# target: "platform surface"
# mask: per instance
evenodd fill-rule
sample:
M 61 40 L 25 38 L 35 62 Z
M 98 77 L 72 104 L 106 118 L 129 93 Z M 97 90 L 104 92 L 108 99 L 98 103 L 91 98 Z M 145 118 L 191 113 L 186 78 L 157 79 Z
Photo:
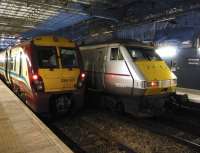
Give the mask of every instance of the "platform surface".
M 187 94 L 190 101 L 196 103 L 200 103 L 200 90 L 191 89 L 185 88 L 177 88 L 177 94 Z
M 0 153 L 72 153 L 72 151 L 53 133 L 36 117 L 34 113 L 32 113 L 28 107 L 17 98 L 11 90 L 6 87 L 0 79 Z

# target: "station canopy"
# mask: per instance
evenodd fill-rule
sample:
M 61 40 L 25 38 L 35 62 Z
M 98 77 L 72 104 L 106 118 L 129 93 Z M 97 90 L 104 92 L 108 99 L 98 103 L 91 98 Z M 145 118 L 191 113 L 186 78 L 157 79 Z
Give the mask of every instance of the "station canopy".
M 85 38 L 92 35 L 97 35 L 100 33 L 108 34 L 121 28 L 122 27 L 130 25 L 134 25 L 162 20 L 167 20 L 176 17 L 183 13 L 200 9 L 200 0 L 0 0 L 0 48 L 4 48 L 15 43 L 20 38 L 30 38 L 34 36 L 48 34 L 56 34 L 72 38 L 76 40 Z

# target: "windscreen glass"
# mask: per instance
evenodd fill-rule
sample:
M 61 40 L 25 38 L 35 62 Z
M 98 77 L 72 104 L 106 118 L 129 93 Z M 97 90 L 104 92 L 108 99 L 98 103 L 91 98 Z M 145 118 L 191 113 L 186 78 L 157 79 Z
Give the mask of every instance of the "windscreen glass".
M 161 60 L 161 59 L 156 53 L 154 49 L 149 48 L 139 47 L 128 46 L 126 47 L 130 55 L 134 61 L 137 60 Z
M 77 55 L 76 50 L 75 48 L 60 48 L 60 52 L 61 62 L 63 68 L 74 67 L 78 67 Z
M 58 60 L 57 56 L 56 47 L 51 47 L 41 46 L 37 46 L 35 50 L 36 50 L 37 54 L 37 58 L 39 67 L 42 68 L 57 68 L 58 66 Z

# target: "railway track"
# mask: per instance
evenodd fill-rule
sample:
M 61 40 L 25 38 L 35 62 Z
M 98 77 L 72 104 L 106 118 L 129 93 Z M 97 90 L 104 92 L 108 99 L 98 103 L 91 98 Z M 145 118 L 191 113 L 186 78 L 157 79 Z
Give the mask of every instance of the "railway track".
M 132 148 L 118 141 L 113 137 L 104 131 L 96 127 L 83 119 L 74 122 L 74 119 L 64 119 L 53 123 L 49 124 L 48 125 L 53 132 L 67 145 L 76 153 L 136 153 Z M 69 124 L 74 125 L 70 127 L 71 126 Z M 76 124 L 76 127 L 73 126 Z M 65 123 L 68 122 L 67 124 Z
M 166 128 L 169 127 L 171 127 L 173 132 L 170 136 L 192 147 L 198 149 L 196 150 L 200 151 L 200 117 L 199 119 L 200 114 L 199 110 L 195 110 L 186 108 L 180 108 L 182 109 L 178 110 L 170 115 L 168 114 L 162 117 L 156 119 L 152 121 L 157 123 L 156 124 L 160 123 L 166 126 Z M 182 132 L 177 132 L 180 131 Z M 166 133 L 167 135 L 167 132 Z
M 62 119 L 47 125 L 61 138 L 61 140 L 65 143 L 76 153 L 135 153 L 139 151 L 119 137 L 113 136 L 112 132 L 111 132 L 105 128 L 101 128 L 101 126 L 98 126 L 98 121 L 102 125 L 106 124 L 112 126 L 111 120 L 116 120 L 121 125 L 128 125 L 130 130 L 136 126 L 140 129 L 144 129 L 162 136 L 175 140 L 178 144 L 182 144 L 189 147 L 193 151 L 187 153 L 196 153 L 200 152 L 200 131 L 196 131 L 198 127 L 195 128 L 195 132 L 190 132 L 193 130 L 189 128 L 191 131 L 187 132 L 187 129 L 182 130 L 181 128 L 176 128 L 187 122 L 179 123 L 182 121 L 176 122 L 175 118 L 171 122 L 169 118 L 167 119 L 158 118 L 144 119 L 139 119 L 132 116 L 126 115 L 124 116 L 120 115 L 112 114 L 106 111 L 98 112 L 94 111 L 94 112 L 88 115 L 84 112 L 75 117 Z M 95 116 L 92 120 L 90 117 L 94 115 Z M 174 125 L 179 122 L 178 126 Z M 98 114 L 96 116 L 93 114 Z M 114 127 L 114 128 L 120 128 L 118 127 Z
M 65 134 L 62 129 L 59 128 L 52 124 L 48 124 L 48 126 L 54 133 L 55 134 L 64 142 L 62 143 L 65 143 L 73 152 L 78 153 L 88 153 L 80 147 L 79 146 L 76 142 L 74 142 L 71 138 L 66 135 Z
M 147 129 L 155 133 L 166 136 L 175 140 L 178 142 L 179 142 L 188 146 L 198 152 L 200 152 L 200 135 L 192 134 L 185 131 L 185 127 L 184 130 L 182 130 L 178 129 L 173 126 L 173 127 L 168 124 L 162 123 L 164 122 L 160 123 L 153 121 L 144 121 L 142 124 L 140 121 L 139 126 Z M 178 124 L 181 122 L 177 122 Z M 190 130 L 191 132 L 191 129 Z
M 174 140 L 181 144 L 186 145 L 194 151 L 194 153 L 196 153 L 200 152 L 200 135 L 198 134 L 190 133 L 184 130 L 182 130 L 173 126 L 168 125 L 170 124 L 166 124 L 163 122 L 159 122 L 158 120 L 150 119 L 141 119 L 135 118 L 131 116 L 127 115 L 123 116 L 116 116 L 122 123 L 127 124 L 131 127 L 132 125 L 137 126 L 140 128 L 145 129 L 152 132 L 160 135 L 165 136 Z M 98 118 L 98 121 L 103 120 L 100 122 L 105 122 L 107 121 L 103 119 L 106 117 L 102 118 Z M 197 130 L 196 128 L 195 130 Z

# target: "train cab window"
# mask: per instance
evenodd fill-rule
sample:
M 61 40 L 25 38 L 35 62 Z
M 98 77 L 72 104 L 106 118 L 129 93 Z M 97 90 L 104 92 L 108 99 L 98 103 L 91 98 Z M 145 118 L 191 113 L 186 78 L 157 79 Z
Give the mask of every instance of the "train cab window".
M 134 47 L 130 46 L 132 47 L 126 47 L 129 53 L 133 60 L 161 60 L 161 59 L 156 53 L 153 49 L 149 48 L 139 47 Z
M 37 46 L 36 49 L 36 50 L 38 57 L 38 64 L 40 68 L 57 68 L 58 66 L 57 52 L 55 47 L 38 46 Z
M 60 48 L 61 63 L 63 68 L 73 67 L 77 67 L 78 65 L 76 50 L 73 48 Z
M 110 60 L 124 60 L 124 59 L 119 49 L 120 48 L 111 48 L 110 56 Z

